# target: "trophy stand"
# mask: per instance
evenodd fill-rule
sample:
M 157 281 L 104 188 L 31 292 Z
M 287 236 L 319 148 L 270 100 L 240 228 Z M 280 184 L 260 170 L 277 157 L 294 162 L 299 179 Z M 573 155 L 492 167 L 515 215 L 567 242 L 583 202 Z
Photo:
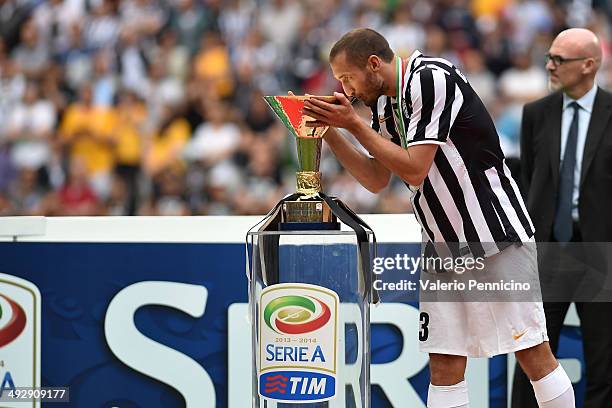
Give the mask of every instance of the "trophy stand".
M 370 408 L 370 346 L 369 303 L 377 300 L 377 294 L 372 291 L 371 255 L 375 249 L 375 237 L 372 231 L 360 218 L 338 199 L 329 197 L 321 192 L 321 175 L 319 171 L 322 137 L 327 128 L 306 128 L 305 122 L 311 119 L 301 113 L 306 96 L 276 96 L 265 99 L 297 140 L 299 166 L 296 192 L 280 201 L 263 220 L 249 231 L 247 237 L 247 272 L 249 279 L 249 300 L 253 339 L 253 408 L 328 408 Z

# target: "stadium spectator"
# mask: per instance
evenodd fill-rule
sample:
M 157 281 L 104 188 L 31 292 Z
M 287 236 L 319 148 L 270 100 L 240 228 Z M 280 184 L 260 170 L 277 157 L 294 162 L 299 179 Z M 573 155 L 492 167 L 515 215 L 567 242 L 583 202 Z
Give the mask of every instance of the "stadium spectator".
M 181 105 L 184 99 L 184 90 L 182 82 L 178 79 L 167 74 L 165 61 L 158 59 L 151 62 L 148 72 L 143 78 L 141 92 L 141 96 L 145 99 L 150 117 L 159 117 L 162 113 L 164 106 L 175 108 Z
M 142 97 L 145 97 L 147 82 L 147 62 L 140 40 L 140 34 L 130 27 L 125 27 L 120 35 L 118 47 L 118 60 L 122 86 L 138 94 Z
M 159 215 L 172 216 L 190 215 L 191 212 L 186 200 L 185 191 L 185 172 L 182 163 L 176 161 L 162 169 L 154 176 L 154 180 L 153 193 L 149 201 L 144 204 L 140 211 L 140 215 L 159 216 Z
M 114 119 L 112 110 L 102 106 L 94 106 L 91 84 L 85 84 L 80 90 L 79 99 L 67 107 L 62 119 L 59 130 L 59 141 L 68 152 L 68 158 L 70 162 L 79 162 L 73 166 L 75 171 L 79 170 L 78 174 L 80 178 L 80 168 L 81 162 L 95 191 L 101 198 L 105 198 L 110 190 L 111 172 L 115 164 L 114 148 L 115 144 L 115 136 L 113 132 Z
M 140 189 L 139 182 L 142 158 L 143 144 L 146 134 L 147 109 L 143 102 L 132 92 L 125 90 L 120 92 L 113 131 L 116 139 L 115 153 L 116 157 L 115 174 L 111 188 L 111 199 L 118 201 L 117 191 L 127 192 L 128 202 L 125 211 L 127 215 L 134 215 L 139 204 L 139 196 Z
M 11 145 L 10 149 L 13 165 L 19 169 L 27 168 L 37 170 L 46 165 L 50 156 L 50 139 L 53 132 L 56 120 L 55 106 L 48 100 L 39 98 L 39 89 L 36 83 L 30 82 L 27 86 L 22 100 L 11 109 L 7 119 L 7 140 Z
M 235 124 L 229 121 L 228 110 L 225 105 L 215 101 L 207 101 L 205 111 L 206 112 L 205 121 L 195 130 L 194 135 L 190 142 L 185 146 L 184 153 L 185 158 L 191 161 L 197 161 L 201 163 L 203 167 L 208 169 L 230 159 L 235 153 L 240 143 L 241 134 L 239 127 Z
M 238 212 L 246 214 L 260 214 L 266 212 L 275 205 L 278 200 L 278 196 L 282 194 L 281 187 L 281 175 L 279 169 L 276 148 L 266 138 L 256 138 L 251 145 L 248 163 L 244 177 L 244 182 L 240 184 L 240 188 L 236 196 L 241 198 L 236 200 L 235 205 Z
M 92 85 L 93 99 L 93 105 L 97 107 L 103 107 L 108 108 L 112 107 L 114 103 L 117 85 L 115 76 L 111 70 L 111 55 L 105 49 L 97 52 L 93 58 L 93 76 L 91 81 Z
M 34 22 L 41 37 L 45 39 L 52 53 L 64 50 L 68 47 L 72 28 L 79 20 L 83 18 L 85 13 L 84 7 L 84 2 L 76 1 L 51 0 L 44 2 L 34 9 L 33 16 Z
M 92 69 L 92 58 L 93 50 L 86 47 L 85 44 L 82 27 L 79 23 L 76 22 L 70 25 L 66 47 L 58 49 L 55 56 L 56 60 L 60 63 L 63 68 L 65 77 L 68 85 L 73 89 L 78 89 L 85 82 L 90 79 L 90 73 Z
M 170 22 L 170 26 L 177 34 L 178 42 L 187 48 L 190 55 L 194 55 L 199 48 L 201 35 L 206 31 L 212 29 L 214 23 L 210 14 L 207 10 L 200 2 L 193 0 L 177 0 L 177 6 L 171 11 Z
M 85 215 L 94 215 L 100 213 L 99 203 L 98 198 L 90 185 L 86 163 L 80 157 L 76 156 L 71 159 L 66 183 L 60 188 L 57 194 L 52 201 L 53 214 L 66 216 Z
M 159 42 L 156 47 L 153 54 L 153 59 L 164 62 L 165 64 L 164 71 L 170 76 L 182 82 L 186 79 L 189 67 L 189 61 L 190 57 L 188 48 L 184 45 L 179 43 L 177 38 L 176 31 L 169 29 L 162 32 Z
M 182 152 L 185 145 L 189 139 L 191 134 L 191 129 L 187 120 L 183 117 L 179 115 L 170 107 L 166 105 L 161 108 L 161 115 L 158 122 L 151 124 L 153 130 L 148 133 L 145 139 L 143 163 L 146 174 L 150 177 L 156 177 L 174 167 L 182 167 Z M 170 177 L 163 176 L 163 181 Z M 170 175 L 174 176 L 178 173 L 175 172 Z
M 301 3 L 295 0 L 272 0 L 265 2 L 259 13 L 259 27 L 265 39 L 273 44 L 279 49 L 282 55 L 288 50 L 290 46 L 296 38 L 300 24 L 300 21 L 305 13 L 302 8 Z
M 50 57 L 48 48 L 44 38 L 39 35 L 38 29 L 31 18 L 22 26 L 20 37 L 21 41 L 12 52 L 12 58 L 22 72 L 30 79 L 37 79 L 41 77 L 50 61 Z
M 31 14 L 32 5 L 27 2 L 21 2 L 17 0 L 0 0 L 0 37 L 4 39 L 8 50 L 13 49 L 19 42 L 19 37 L 22 25 L 24 24 Z
M 462 58 L 463 73 L 466 77 L 476 92 L 481 98 L 486 106 L 492 106 L 495 101 L 496 93 L 496 77 L 487 69 L 484 57 L 481 51 L 472 49 L 463 53 Z
M 209 32 L 203 35 L 199 51 L 195 57 L 193 69 L 197 80 L 202 81 L 214 96 L 221 98 L 229 97 L 232 94 L 234 86 L 230 60 L 229 51 L 217 33 L 213 32 Z
M 84 24 L 84 29 L 85 43 L 88 48 L 96 49 L 103 48 L 109 48 L 114 46 L 120 33 L 121 25 L 119 10 L 119 0 L 101 0 Z
M 44 215 L 46 211 L 46 192 L 39 182 L 39 174 L 35 169 L 25 167 L 19 170 L 19 174 L 9 189 L 10 196 L 13 208 L 19 209 L 19 215 Z
M 408 3 L 399 7 L 393 15 L 392 21 L 387 25 L 382 28 L 382 33 L 388 40 L 390 45 L 399 55 L 408 56 L 414 49 L 422 49 L 425 43 L 425 34 L 422 25 L 413 22 L 410 9 Z

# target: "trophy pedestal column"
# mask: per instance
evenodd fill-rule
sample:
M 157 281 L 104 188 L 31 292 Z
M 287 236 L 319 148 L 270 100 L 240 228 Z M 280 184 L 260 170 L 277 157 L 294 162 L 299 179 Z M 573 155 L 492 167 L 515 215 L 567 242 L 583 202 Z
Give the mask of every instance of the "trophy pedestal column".
M 370 406 L 370 349 L 369 305 L 356 236 L 353 231 L 326 230 L 298 231 L 259 231 L 249 233 L 249 292 L 251 320 L 253 324 L 253 408 L 366 408 Z M 312 201 L 316 207 L 320 202 Z

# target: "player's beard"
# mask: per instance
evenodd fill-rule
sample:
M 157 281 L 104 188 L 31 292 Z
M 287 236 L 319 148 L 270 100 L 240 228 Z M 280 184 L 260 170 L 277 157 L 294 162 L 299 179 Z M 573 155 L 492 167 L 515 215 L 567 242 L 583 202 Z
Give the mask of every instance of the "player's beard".
M 383 79 L 381 77 L 377 77 L 373 72 L 367 72 L 365 80 L 365 87 L 364 91 L 357 96 L 365 105 L 371 108 L 375 106 L 377 102 L 379 97 L 384 94 L 386 90 L 386 86 Z

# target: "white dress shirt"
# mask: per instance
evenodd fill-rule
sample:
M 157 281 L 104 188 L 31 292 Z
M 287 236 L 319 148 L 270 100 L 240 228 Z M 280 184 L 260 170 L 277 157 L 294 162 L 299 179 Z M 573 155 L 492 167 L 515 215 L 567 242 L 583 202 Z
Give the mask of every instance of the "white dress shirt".
M 565 94 L 563 96 L 563 108 L 561 134 L 560 169 L 562 165 L 570 126 L 573 118 L 574 110 L 569 105 L 573 102 L 577 102 L 580 107 L 578 111 L 579 118 L 578 127 L 578 133 L 576 151 L 576 158 L 574 174 L 573 204 L 572 217 L 576 222 L 579 218 L 578 208 L 579 194 L 579 190 L 583 156 L 588 128 L 590 121 L 595 98 L 597 91 L 597 86 L 595 83 L 591 89 L 579 99 L 575 100 Z

